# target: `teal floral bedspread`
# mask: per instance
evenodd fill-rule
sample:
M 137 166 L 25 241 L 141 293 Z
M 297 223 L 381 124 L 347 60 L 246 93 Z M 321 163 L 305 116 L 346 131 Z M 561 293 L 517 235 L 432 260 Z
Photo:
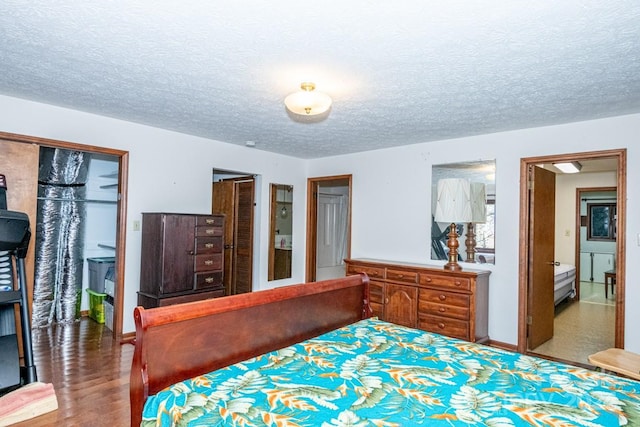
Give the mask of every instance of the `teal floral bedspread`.
M 470 343 L 373 319 L 367 319 L 309 340 L 175 385 L 151 397 L 145 404 L 142 426 L 307 426 L 311 427 L 464 426 L 640 426 L 640 382 Z

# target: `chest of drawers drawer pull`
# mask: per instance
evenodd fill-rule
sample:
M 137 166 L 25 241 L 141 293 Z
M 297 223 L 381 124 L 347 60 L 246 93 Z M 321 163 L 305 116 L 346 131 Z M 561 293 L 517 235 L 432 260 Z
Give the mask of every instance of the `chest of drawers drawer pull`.
M 208 266 L 213 265 L 213 260 L 206 260 L 205 259 L 204 264 Z
M 445 301 L 446 299 L 446 295 L 442 294 L 441 293 L 438 297 L 439 300 L 441 301 Z
M 446 312 L 446 308 L 444 307 L 440 307 L 439 306 L 438 311 L 442 313 Z
M 216 223 L 215 220 L 216 219 L 209 218 L 205 220 L 205 223 L 208 225 L 212 225 Z
M 203 246 L 205 246 L 205 248 L 209 249 L 214 247 L 214 244 L 212 243 L 207 243 Z
M 212 277 L 208 277 L 204 279 L 204 282 L 208 284 L 212 283 L 214 282 L 214 278 Z

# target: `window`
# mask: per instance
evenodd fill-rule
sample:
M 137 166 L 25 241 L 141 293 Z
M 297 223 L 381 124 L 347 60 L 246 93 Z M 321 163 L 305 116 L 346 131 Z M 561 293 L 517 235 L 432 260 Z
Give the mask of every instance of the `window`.
M 595 203 L 591 204 L 587 204 L 587 240 L 604 241 L 615 241 L 617 236 L 616 227 L 617 211 L 617 207 L 615 203 Z

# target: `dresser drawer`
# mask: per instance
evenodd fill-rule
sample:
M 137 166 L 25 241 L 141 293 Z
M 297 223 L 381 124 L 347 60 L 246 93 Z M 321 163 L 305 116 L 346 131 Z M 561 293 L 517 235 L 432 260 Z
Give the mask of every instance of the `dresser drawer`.
M 426 315 L 420 314 L 417 328 L 444 335 L 465 340 L 473 340 L 469 335 L 469 322 L 454 319 L 431 315 Z
M 196 229 L 195 233 L 196 237 L 205 237 L 222 236 L 223 232 L 222 228 L 218 226 L 198 226 L 200 227 L 196 227 Z
M 204 289 L 222 287 L 222 270 L 217 272 L 210 272 L 196 273 L 194 281 L 196 290 L 200 290 Z
M 433 289 L 420 289 L 419 296 L 420 303 L 426 302 L 452 306 L 463 307 L 467 308 L 470 306 L 471 296 L 468 294 L 463 294 Z
M 368 275 L 372 279 L 384 279 L 384 268 L 371 267 L 367 266 L 357 265 L 349 265 L 347 270 L 347 274 L 350 275 L 364 273 Z
M 386 273 L 386 279 L 389 280 L 398 281 L 408 283 L 417 283 L 418 273 L 416 272 L 412 272 L 404 270 L 396 270 L 387 268 Z
M 216 270 L 220 270 L 222 267 L 222 254 L 218 253 L 219 254 L 203 254 L 195 256 L 195 263 L 194 268 L 195 272 L 200 272 Z
M 224 216 L 198 216 L 196 220 L 196 226 L 200 227 L 201 226 L 205 226 L 209 227 L 213 226 L 220 227 L 222 226 L 224 220 Z
M 461 277 L 453 277 L 447 276 L 428 273 L 420 273 L 419 284 L 426 286 L 433 286 L 454 289 L 469 291 L 471 288 L 471 283 L 470 279 Z
M 222 236 L 218 236 L 214 237 L 196 237 L 196 254 L 217 253 L 222 252 L 223 243 Z

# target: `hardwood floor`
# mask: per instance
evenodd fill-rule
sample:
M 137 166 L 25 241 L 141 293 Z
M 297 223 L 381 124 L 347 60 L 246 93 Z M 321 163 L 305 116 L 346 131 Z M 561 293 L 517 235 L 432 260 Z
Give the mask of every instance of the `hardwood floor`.
M 49 426 L 128 426 L 130 418 L 129 393 L 129 377 L 134 346 L 130 344 L 118 344 L 113 341 L 111 333 L 105 326 L 86 317 L 71 325 L 56 325 L 50 328 L 33 330 L 34 360 L 39 381 L 53 384 L 58 402 L 58 410 L 15 425 L 32 427 Z

